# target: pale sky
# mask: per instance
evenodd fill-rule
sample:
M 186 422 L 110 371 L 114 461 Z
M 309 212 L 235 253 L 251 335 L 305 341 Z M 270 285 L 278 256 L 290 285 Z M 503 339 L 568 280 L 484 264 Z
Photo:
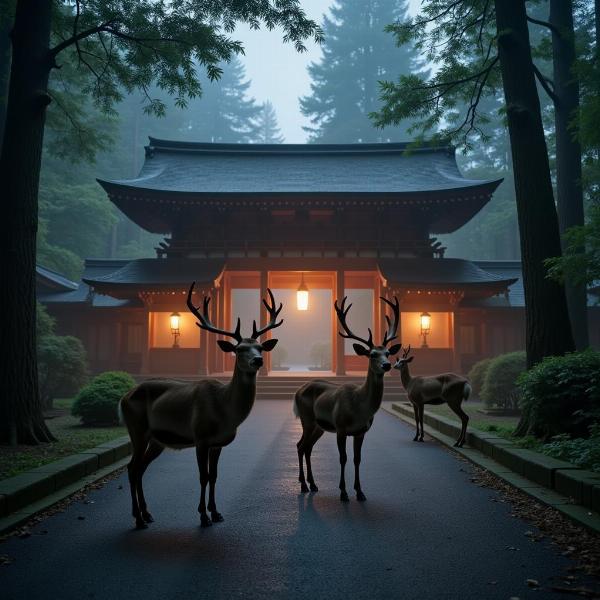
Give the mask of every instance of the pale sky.
M 270 32 L 266 30 L 252 31 L 247 27 L 239 27 L 233 37 L 242 41 L 245 48 L 246 55 L 241 58 L 246 68 L 246 73 L 251 82 L 250 94 L 259 102 L 270 100 L 273 104 L 277 113 L 279 124 L 286 143 L 301 143 L 306 141 L 306 134 L 301 127 L 308 124 L 308 120 L 301 115 L 298 98 L 310 92 L 310 80 L 307 69 L 310 62 L 318 60 L 321 54 L 320 46 L 311 41 L 306 42 L 307 51 L 301 54 L 296 51 L 292 44 L 283 44 L 281 31 L 277 30 Z M 309 17 L 321 24 L 323 14 L 327 12 L 333 0 L 301 0 L 301 4 Z M 420 0 L 409 0 L 411 13 L 416 12 L 421 4 Z

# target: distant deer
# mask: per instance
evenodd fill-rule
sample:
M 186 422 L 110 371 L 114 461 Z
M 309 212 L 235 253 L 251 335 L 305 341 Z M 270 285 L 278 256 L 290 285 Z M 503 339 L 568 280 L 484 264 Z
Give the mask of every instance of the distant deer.
M 345 481 L 345 466 L 347 461 L 346 446 L 347 435 L 354 437 L 354 458 L 355 472 L 354 487 L 358 502 L 367 500 L 361 488 L 359 470 L 361 459 L 361 451 L 365 433 L 371 428 L 375 414 L 381 405 L 384 387 L 383 375 L 392 369 L 389 357 L 401 350 L 401 343 L 387 349 L 387 344 L 396 338 L 399 316 L 399 304 L 396 297 L 394 304 L 382 297 L 381 299 L 393 309 L 393 321 L 386 315 L 387 327 L 382 344 L 378 346 L 374 344 L 371 329 L 367 340 L 354 335 L 345 321 L 352 304 L 345 306 L 346 296 L 339 307 L 336 300 L 334 305 L 340 325 L 345 333 L 339 332 L 341 337 L 358 341 L 361 344 L 353 344 L 355 354 L 369 358 L 369 366 L 366 380 L 363 385 L 347 384 L 339 385 L 323 380 L 314 380 L 302 386 L 295 394 L 294 411 L 301 421 L 303 432 L 297 446 L 299 462 L 299 478 L 302 493 L 308 492 L 304 471 L 303 458 L 306 462 L 308 483 L 312 492 L 318 491 L 314 478 L 311 465 L 311 453 L 315 444 L 325 431 L 336 433 L 341 469 L 339 488 L 341 490 L 340 501 L 345 502 L 349 501 Z
M 259 330 L 254 321 L 252 335 L 246 339 L 241 336 L 239 316 L 234 332 L 220 329 L 211 324 L 209 316 L 209 297 L 204 297 L 202 313 L 192 302 L 193 283 L 188 293 L 187 306 L 198 320 L 198 327 L 210 332 L 231 337 L 235 342 L 216 340 L 222 352 L 235 353 L 235 364 L 232 379 L 226 384 L 214 379 L 204 379 L 191 383 L 157 379 L 145 381 L 137 386 L 120 401 L 120 410 L 131 439 L 133 451 L 128 470 L 132 501 L 132 513 L 138 529 L 144 529 L 153 519 L 147 508 L 142 485 L 142 478 L 149 464 L 160 455 L 165 447 L 177 449 L 195 447 L 200 475 L 201 493 L 198 509 L 202 528 L 224 519 L 217 510 L 215 498 L 218 462 L 222 447 L 234 441 L 238 427 L 249 415 L 255 400 L 257 371 L 263 366 L 262 353 L 272 351 L 279 340 L 272 338 L 261 343 L 257 340 L 268 331 L 280 326 L 284 320 L 277 322 L 277 318 L 282 309 L 282 304 L 277 308 L 272 292 L 268 289 L 270 304 L 263 300 L 271 321 Z M 205 496 L 207 483 L 209 487 L 208 515 L 206 511 Z
M 467 379 L 453 373 L 446 373 L 435 376 L 425 377 L 419 376 L 411 377 L 408 365 L 415 357 L 409 355 L 411 349 L 410 344 L 403 352 L 402 358 L 398 359 L 394 366 L 400 373 L 402 382 L 414 411 L 416 427 L 416 434 L 413 440 L 424 442 L 423 417 L 425 404 L 436 405 L 447 403 L 449 407 L 461 420 L 462 425 L 461 432 L 454 446 L 462 447 L 465 441 L 469 417 L 461 408 L 463 400 L 468 400 L 471 393 L 471 385 Z

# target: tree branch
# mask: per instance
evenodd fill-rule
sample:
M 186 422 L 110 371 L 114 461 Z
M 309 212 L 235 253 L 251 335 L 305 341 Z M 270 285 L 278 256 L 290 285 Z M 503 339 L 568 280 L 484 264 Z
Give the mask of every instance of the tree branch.
M 551 23 L 547 21 L 540 20 L 527 15 L 527 21 L 547 28 L 558 35 L 560 35 L 560 31 Z
M 559 100 L 558 97 L 550 86 L 552 82 L 545 77 L 543 75 L 535 64 L 533 64 L 533 68 L 536 78 L 540 83 L 548 95 L 555 104 L 558 104 Z

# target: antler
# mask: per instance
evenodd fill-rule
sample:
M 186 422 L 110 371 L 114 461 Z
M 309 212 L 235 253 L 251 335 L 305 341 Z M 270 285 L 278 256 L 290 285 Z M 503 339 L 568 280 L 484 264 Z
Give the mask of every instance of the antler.
M 256 325 L 256 321 L 253 321 L 253 332 L 251 337 L 256 340 L 265 333 L 270 330 L 280 326 L 283 322 L 283 319 L 276 323 L 277 318 L 283 307 L 282 302 L 277 309 L 276 304 L 272 291 L 268 287 L 267 290 L 270 300 L 270 306 L 264 298 L 262 301 L 270 316 L 270 322 L 263 328 L 257 330 Z
M 382 345 L 385 346 L 391 341 L 397 337 L 397 333 L 399 322 L 399 312 L 400 312 L 398 299 L 395 295 L 394 300 L 394 304 L 390 301 L 383 297 L 380 297 L 382 301 L 389 305 L 392 309 L 394 318 L 392 322 L 387 314 L 385 317 L 387 323 L 388 328 L 384 335 Z
M 408 354 L 409 354 L 411 349 L 411 345 L 409 343 L 409 346 L 404 350 L 403 351 L 403 359 L 407 358 Z
M 192 295 L 195 284 L 195 282 L 193 282 L 190 287 L 187 299 L 187 305 L 189 309 L 200 322 L 195 324 L 200 328 L 210 332 L 227 336 L 235 339 L 238 343 L 242 341 L 242 336 L 240 332 L 240 319 L 238 316 L 236 327 L 233 332 L 221 329 L 214 326 L 210 321 L 209 312 L 208 310 L 210 301 L 210 297 L 205 296 L 203 300 L 203 313 L 200 312 L 200 307 L 195 307 L 192 301 Z
M 356 340 L 366 345 L 369 349 L 373 348 L 372 332 L 370 328 L 368 329 L 369 333 L 369 338 L 366 340 L 355 335 L 349 328 L 346 322 L 346 317 L 352 305 L 351 303 L 345 308 L 347 297 L 344 297 L 340 306 L 337 305 L 337 299 L 334 303 L 334 307 L 338 317 L 341 326 L 346 333 L 339 332 L 339 335 L 344 338 Z

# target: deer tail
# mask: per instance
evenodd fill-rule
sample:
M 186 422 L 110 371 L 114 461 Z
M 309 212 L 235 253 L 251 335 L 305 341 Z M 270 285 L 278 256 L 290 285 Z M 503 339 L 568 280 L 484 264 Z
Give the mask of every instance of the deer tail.
M 472 390 L 471 386 L 467 381 L 464 385 L 463 392 L 463 400 L 468 400 L 471 394 Z
M 138 389 L 138 385 L 136 385 L 124 395 L 121 399 L 118 404 L 118 417 L 120 425 L 126 424 L 123 413 L 123 404 L 130 399 L 133 395 Z
M 294 414 L 297 419 L 299 417 L 298 400 L 298 394 L 297 392 L 294 396 L 293 409 Z

